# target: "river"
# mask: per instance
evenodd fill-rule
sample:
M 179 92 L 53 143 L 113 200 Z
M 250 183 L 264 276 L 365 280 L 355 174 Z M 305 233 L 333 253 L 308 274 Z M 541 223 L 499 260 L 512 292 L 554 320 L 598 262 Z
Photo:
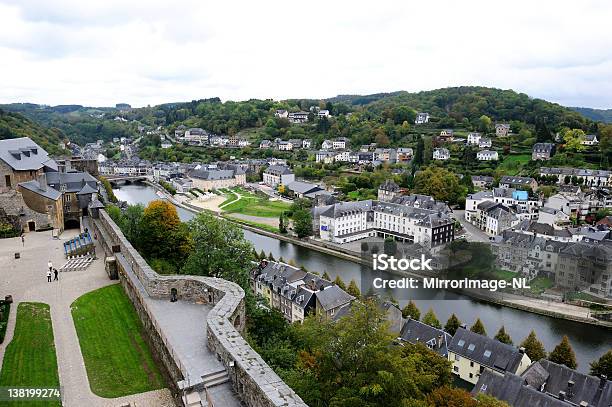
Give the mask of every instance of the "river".
M 520 343 L 533 328 L 535 331 L 549 353 L 559 343 L 563 335 L 567 335 L 576 354 L 579 372 L 588 372 L 590 362 L 598 358 L 612 347 L 612 330 L 605 328 L 558 319 L 474 300 L 468 297 L 442 290 L 436 291 L 425 289 L 414 289 L 409 292 L 421 311 L 422 316 L 431 307 L 443 325 L 452 313 L 469 326 L 479 317 L 483 323 L 489 336 L 493 336 L 503 324 L 516 344 Z M 245 230 L 245 238 L 250 241 L 258 252 L 272 253 L 276 259 L 282 258 L 286 261 L 293 260 L 297 266 L 303 266 L 310 271 L 316 271 L 322 274 L 326 271 L 333 279 L 338 275 L 347 283 L 354 278 L 359 285 L 366 285 L 373 277 L 373 271 L 368 267 L 343 259 Z M 152 200 L 159 199 L 152 187 L 140 184 L 127 184 L 113 190 L 117 198 L 132 204 L 139 203 L 146 204 Z M 193 213 L 182 208 L 176 208 L 182 221 L 187 221 L 194 217 Z M 407 291 L 393 293 L 402 307 L 407 303 L 407 299 L 400 296 Z

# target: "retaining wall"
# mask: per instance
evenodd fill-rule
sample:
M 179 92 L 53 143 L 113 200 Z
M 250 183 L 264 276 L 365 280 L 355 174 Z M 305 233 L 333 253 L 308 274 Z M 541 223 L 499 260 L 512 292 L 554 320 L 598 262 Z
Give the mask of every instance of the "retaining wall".
M 99 211 L 99 219 L 95 220 L 94 227 L 107 255 L 115 255 L 120 273 L 120 279 L 133 302 L 146 327 L 151 331 L 153 345 L 173 381 L 174 391 L 197 387 L 199 383 L 185 383 L 186 372 L 163 333 L 156 323 L 153 313 L 149 312 L 143 297 L 147 295 L 153 298 L 169 299 L 174 288 L 179 300 L 207 303 L 214 307 L 209 311 L 206 323 L 208 347 L 225 366 L 234 389 L 248 407 L 307 407 L 298 395 L 288 386 L 283 381 L 250 346 L 240 334 L 245 328 L 245 318 L 244 291 L 237 284 L 218 278 L 198 276 L 163 276 L 156 273 L 132 246 L 104 209 Z

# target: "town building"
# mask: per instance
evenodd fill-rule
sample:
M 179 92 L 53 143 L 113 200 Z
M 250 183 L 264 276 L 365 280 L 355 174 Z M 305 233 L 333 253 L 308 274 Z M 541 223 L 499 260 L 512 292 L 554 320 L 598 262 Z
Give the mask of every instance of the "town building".
M 400 339 L 405 342 L 413 344 L 421 343 L 444 358 L 448 358 L 448 347 L 452 340 L 452 336 L 448 333 L 440 329 L 431 326 L 417 320 L 409 317 L 404 324 L 401 330 L 399 338 Z
M 580 180 L 582 185 L 590 187 L 592 186 L 599 187 L 605 187 L 612 184 L 612 171 L 604 170 L 583 169 L 566 167 L 562 168 L 558 168 L 540 167 L 540 176 L 556 176 L 558 180 L 557 183 L 561 185 L 566 185 L 572 183 L 573 179 Z
M 400 147 L 401 148 L 397 148 L 396 153 L 397 159 L 396 159 L 398 163 L 407 162 L 411 160 L 413 156 L 413 150 L 412 148 Z
M 295 181 L 295 176 L 289 167 L 285 166 L 276 165 L 272 165 L 266 169 L 263 174 L 263 182 L 270 187 L 275 188 L 279 185 L 287 185 Z
M 392 179 L 388 179 L 378 187 L 378 200 L 382 202 L 391 202 L 395 198 L 400 195 L 400 188 Z
M 450 129 L 442 129 L 438 137 L 439 140 L 443 142 L 448 142 L 453 140 L 454 132 L 454 130 Z
M 538 187 L 538 183 L 535 179 L 530 177 L 508 176 L 502 176 L 498 185 L 502 188 L 513 188 L 525 190 L 530 188 L 532 191 L 536 191 Z
M 467 139 L 467 143 L 471 145 L 478 145 L 482 137 L 482 134 L 478 132 L 470 132 L 468 135 Z
M 435 148 L 433 151 L 433 159 L 436 160 L 446 160 L 450 159 L 450 152 L 448 149 L 444 148 Z
M 331 117 L 329 110 L 322 109 L 317 112 L 317 117 L 320 118 L 327 118 Z
M 282 118 L 287 119 L 289 114 L 287 110 L 283 109 L 277 109 L 275 113 L 275 117 L 280 118 Z
M 563 365 L 552 362 L 546 359 L 541 359 L 530 366 L 520 375 L 509 372 L 501 373 L 490 370 L 484 371 L 471 393 L 476 397 L 480 393 L 492 396 L 514 407 L 531 407 L 535 406 L 558 407 L 609 407 L 612 403 L 612 381 L 608 380 L 605 376 L 597 377 L 582 373 Z
M 493 185 L 494 179 L 494 178 L 490 176 L 485 176 L 477 175 L 475 176 L 471 176 L 472 183 L 475 188 L 484 189 L 489 188 Z
M 295 124 L 299 124 L 304 123 L 308 121 L 309 112 L 301 111 L 297 112 L 289 113 L 287 119 L 288 117 L 289 122 Z
M 535 143 L 532 150 L 532 160 L 536 161 L 537 160 L 549 160 L 554 155 L 555 151 L 555 144 L 551 143 Z
M 487 148 L 491 148 L 492 146 L 492 140 L 489 138 L 481 138 L 479 142 L 478 143 L 478 147 L 481 149 Z
M 350 142 L 349 138 L 343 137 L 338 137 L 340 138 L 333 139 L 332 142 L 332 149 L 337 150 L 341 150 L 346 149 Z
M 483 150 L 478 152 L 477 153 L 477 159 L 480 161 L 497 161 L 499 158 L 498 153 L 495 151 L 487 150 Z
M 430 116 L 428 113 L 424 112 L 421 112 L 417 113 L 414 123 L 418 125 L 428 123 Z
M 246 184 L 246 173 L 240 169 L 209 169 L 199 168 L 189 172 L 188 177 L 192 182 L 192 187 L 200 189 L 204 191 L 209 191 L 224 188 L 229 188 Z
M 495 125 L 495 128 L 496 136 L 501 137 L 508 136 L 511 132 L 511 128 L 509 124 L 507 123 L 499 123 Z
M 326 164 L 330 164 L 334 162 L 335 161 L 336 153 L 334 152 L 329 151 L 325 151 L 321 150 L 323 151 L 317 151 L 316 156 L 315 154 L 315 159 L 317 163 L 322 162 Z
M 460 378 L 472 384 L 476 384 L 486 369 L 503 374 L 508 372 L 520 375 L 528 368 L 531 362 L 524 349 L 505 344 L 489 337 L 472 332 L 463 326 L 458 328 L 448 348 L 448 359 L 452 364 L 452 372 Z
M 593 146 L 599 144 L 599 140 L 598 140 L 596 135 L 590 134 L 588 135 L 586 135 L 584 140 L 581 141 L 581 144 L 584 145 L 589 146 Z
M 311 183 L 302 181 L 294 181 L 286 185 L 286 189 L 292 197 L 299 198 L 306 198 L 314 200 L 318 195 L 332 195 L 328 192 L 325 189 L 316 184 Z
M 313 148 L 312 147 L 312 139 L 303 139 L 302 142 L 302 148 L 307 149 Z

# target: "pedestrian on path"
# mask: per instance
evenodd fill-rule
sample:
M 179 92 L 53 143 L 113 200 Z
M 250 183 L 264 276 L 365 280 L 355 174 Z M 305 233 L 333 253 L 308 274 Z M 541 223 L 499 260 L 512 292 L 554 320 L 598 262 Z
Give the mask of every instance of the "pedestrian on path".
M 53 265 L 50 259 L 48 262 L 49 273 L 51 273 L 53 269 Z
M 58 270 L 54 268 L 53 270 L 54 276 L 54 281 L 58 281 Z
M 25 241 L 24 234 L 21 235 L 22 246 L 25 246 Z
M 47 281 L 50 282 L 52 281 L 51 276 L 52 276 L 51 271 L 52 270 L 48 270 L 47 273 Z

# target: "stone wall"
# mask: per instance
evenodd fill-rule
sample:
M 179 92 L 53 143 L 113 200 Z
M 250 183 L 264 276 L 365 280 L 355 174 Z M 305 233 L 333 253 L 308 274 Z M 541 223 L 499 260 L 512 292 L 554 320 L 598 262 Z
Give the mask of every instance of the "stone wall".
M 15 190 L 9 190 L 8 192 L 0 193 L 0 207 L 4 209 L 7 215 L 12 216 L 16 216 L 19 218 L 22 229 L 27 232 L 28 230 L 28 222 L 34 222 L 37 230 L 46 229 L 49 227 L 55 227 L 63 230 L 63 215 L 61 211 L 57 212 L 57 205 L 55 208 L 54 212 L 62 215 L 59 221 L 53 214 L 41 213 L 29 208 L 24 199 L 21 193 Z M 59 206 L 61 210 L 61 200 Z
M 161 276 L 155 272 L 125 238 L 118 227 L 103 209 L 93 226 L 107 254 L 112 254 L 114 245 L 117 258 L 122 281 L 146 326 L 154 328 L 157 339 L 152 341 L 158 345 L 154 349 L 162 348 L 164 335 L 153 324 L 140 295 L 145 294 L 153 298 L 169 299 L 174 288 L 179 299 L 210 304 L 214 307 L 209 311 L 207 321 L 207 338 L 209 350 L 214 353 L 226 368 L 234 389 L 248 407 L 307 407 L 298 395 L 290 388 L 280 378 L 250 346 L 241 335 L 245 326 L 245 315 L 244 292 L 237 284 L 218 278 L 198 276 Z M 167 359 L 172 357 L 172 350 L 167 345 L 161 351 L 161 358 L 172 376 L 177 378 L 176 370 L 180 371 L 180 361 L 175 358 L 172 363 Z M 177 383 L 176 388 L 183 388 L 183 383 Z

